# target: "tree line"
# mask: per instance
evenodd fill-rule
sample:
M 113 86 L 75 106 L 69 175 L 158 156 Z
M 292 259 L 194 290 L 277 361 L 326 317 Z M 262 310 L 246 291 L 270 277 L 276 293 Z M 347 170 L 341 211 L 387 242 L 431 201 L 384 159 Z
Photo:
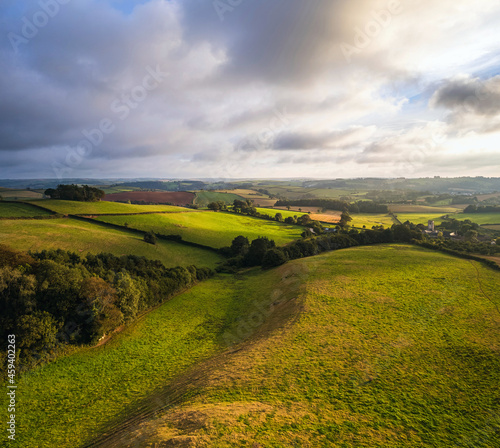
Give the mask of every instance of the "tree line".
M 490 205 L 481 206 L 479 205 L 475 205 L 471 204 L 464 209 L 464 213 L 472 213 L 470 214 L 477 213 L 500 213 L 500 206 Z
M 160 262 L 132 255 L 117 257 L 111 254 L 81 255 L 61 250 L 53 250 L 36 253 L 24 253 L 15 251 L 4 245 L 0 245 L 0 331 L 2 340 L 6 342 L 8 334 L 17 334 L 19 364 L 24 370 L 56 357 L 71 345 L 93 344 L 120 326 L 131 322 L 141 313 L 159 304 L 194 283 L 212 276 L 213 272 L 210 268 L 184 267 L 167 268 Z
M 235 272 L 243 267 L 261 266 L 265 269 L 281 265 L 291 260 L 312 256 L 324 252 L 361 245 L 401 242 L 409 243 L 415 240 L 422 240 L 423 236 L 419 230 L 405 225 L 394 225 L 390 228 L 359 231 L 355 229 L 347 230 L 341 230 L 335 234 L 327 233 L 314 237 L 306 236 L 283 247 L 277 247 L 274 241 L 266 237 L 260 237 L 250 242 L 245 236 L 239 236 L 234 239 L 230 247 L 223 248 L 222 252 L 230 258 L 217 270 L 221 272 Z
M 105 192 L 97 188 L 86 185 L 79 186 L 74 184 L 68 185 L 59 184 L 56 189 L 49 188 L 43 193 L 53 199 L 57 199 L 77 201 L 88 202 L 95 202 L 101 200 L 105 196 Z

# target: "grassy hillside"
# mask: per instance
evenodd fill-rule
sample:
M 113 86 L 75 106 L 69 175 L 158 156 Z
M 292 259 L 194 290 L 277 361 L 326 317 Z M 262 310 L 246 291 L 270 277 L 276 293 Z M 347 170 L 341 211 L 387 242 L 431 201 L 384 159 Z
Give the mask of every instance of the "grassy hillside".
M 85 202 L 58 200 L 49 200 L 38 201 L 34 204 L 39 205 L 58 213 L 63 214 L 116 214 L 138 213 L 149 212 L 183 212 L 196 211 L 189 209 L 166 205 L 138 205 L 117 203 L 101 201 L 102 202 Z
M 276 271 L 266 273 L 256 272 L 248 275 L 244 281 L 236 281 L 233 277 L 223 276 L 205 282 L 174 298 L 149 314 L 101 347 L 84 349 L 24 376 L 18 382 L 18 403 L 21 410 L 18 415 L 18 446 L 45 448 L 76 448 L 95 433 L 109 430 L 117 417 L 129 414 L 144 402 L 161 406 L 167 401 L 168 397 L 149 399 L 151 392 L 162 389 L 176 376 L 203 359 L 213 355 L 225 348 L 220 339 L 220 333 L 225 328 L 232 328 L 237 322 L 237 318 L 252 311 L 250 303 L 261 294 L 270 295 L 281 279 Z M 5 393 L 0 400 L 3 407 Z
M 282 214 L 283 218 L 292 217 L 296 216 L 299 217 L 307 213 L 289 210 L 284 210 L 269 208 L 260 208 L 258 207 L 256 208 L 258 212 L 263 214 L 267 214 L 271 216 L 275 216 L 278 212 Z
M 145 243 L 140 235 L 131 232 L 105 228 L 98 224 L 94 224 L 71 219 L 50 219 L 48 220 L 1 220 L 0 225 L 0 242 L 7 244 L 15 249 L 26 251 L 31 250 L 36 252 L 45 249 L 62 249 L 84 254 L 88 252 L 95 254 L 103 252 L 111 253 L 118 256 L 126 254 L 131 254 L 159 260 L 169 267 L 194 265 L 201 266 L 215 267 L 216 263 L 223 259 L 214 252 L 165 241 L 158 241 L 156 246 Z
M 191 384 L 181 406 L 176 406 L 161 417 L 124 432 L 119 446 L 150 446 L 164 441 L 167 446 L 232 447 L 237 446 L 286 447 L 368 447 L 372 448 L 459 447 L 491 448 L 500 446 L 500 390 L 500 322 L 499 303 L 500 274 L 477 263 L 402 245 L 347 249 L 295 262 L 277 270 L 287 277 L 294 265 L 306 288 L 298 292 L 304 311 L 297 320 L 255 340 L 223 358 L 203 364 L 191 377 Z M 276 303 L 286 298 L 286 287 L 274 298 Z M 276 306 L 269 319 L 275 319 L 281 311 Z M 255 319 L 249 315 L 242 323 L 248 325 Z
M 147 231 L 152 230 L 156 233 L 168 235 L 173 234 L 181 235 L 185 240 L 217 248 L 230 245 L 233 239 L 242 234 L 252 240 L 260 236 L 267 236 L 272 239 L 278 244 L 282 245 L 299 238 L 303 231 L 302 227 L 281 224 L 276 222 L 228 213 L 205 211 L 196 213 L 183 213 L 152 215 L 118 216 L 99 217 L 100 221 L 121 225 L 128 223 L 129 227 Z
M 83 350 L 25 376 L 18 384 L 20 443 L 24 446 L 74 448 L 97 432 L 112 431 L 123 417 L 145 415 L 149 411 L 169 407 L 169 411 L 140 425 L 127 424 L 112 443 L 97 446 L 192 446 L 225 448 L 238 446 L 285 447 L 437 447 L 472 446 L 476 448 L 499 447 L 500 316 L 496 292 L 500 287 L 500 274 L 476 263 L 405 245 L 387 245 L 348 249 L 296 261 L 270 271 L 253 270 L 238 276 L 222 276 L 205 282 L 165 304 L 100 348 Z M 221 353 L 234 336 L 240 343 Z
M 0 217 L 7 218 L 32 217 L 43 216 L 47 216 L 51 215 L 51 213 L 41 209 L 39 209 L 30 205 L 21 203 L 8 203 L 0 202 Z

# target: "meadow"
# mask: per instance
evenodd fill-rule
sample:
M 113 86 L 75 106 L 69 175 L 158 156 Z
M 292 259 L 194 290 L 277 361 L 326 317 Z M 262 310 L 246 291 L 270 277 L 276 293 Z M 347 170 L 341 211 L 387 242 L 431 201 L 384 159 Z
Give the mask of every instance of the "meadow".
M 33 206 L 28 204 L 20 203 L 6 203 L 0 201 L 0 218 L 26 218 L 42 216 L 49 216 L 52 214 L 47 211 Z
M 83 254 L 90 253 L 95 254 L 106 252 L 117 256 L 126 255 L 144 256 L 150 259 L 157 259 L 163 262 L 167 267 L 196 265 L 200 266 L 215 267 L 218 261 L 222 261 L 222 257 L 212 251 L 191 247 L 178 243 L 160 240 L 154 246 L 144 242 L 141 235 L 129 231 L 109 228 L 100 225 L 69 218 L 62 219 L 30 220 L 17 221 L 13 220 L 0 220 L 0 242 L 8 245 L 17 250 L 38 252 L 44 249 L 61 249 Z
M 478 224 L 483 225 L 493 225 L 500 224 L 500 213 L 472 213 L 468 214 L 464 213 L 458 213 L 454 214 L 449 214 L 449 218 L 456 219 L 462 221 L 468 219 Z
M 224 448 L 237 446 L 296 447 L 446 448 L 464 446 L 491 448 L 498 446 L 500 359 L 498 296 L 500 274 L 480 264 L 407 245 L 380 245 L 342 250 L 295 261 L 267 272 L 256 269 L 235 276 L 219 275 L 170 300 L 98 348 L 86 348 L 18 378 L 19 428 L 19 446 L 74 448 L 90 441 L 97 433 L 118 431 L 115 440 L 92 446 L 192 446 Z M 145 423 L 120 425 L 127 417 L 146 418 Z
M 281 213 L 284 219 L 288 217 L 299 217 L 308 213 L 303 212 L 298 212 L 298 211 L 282 209 L 264 208 L 257 207 L 256 209 L 259 213 L 263 214 L 267 214 L 274 217 L 277 213 Z
M 239 317 L 248 313 L 253 300 L 261 294 L 270 295 L 280 279 L 276 272 L 254 273 L 246 277 L 246 282 L 239 282 L 228 276 L 219 276 L 194 287 L 189 291 L 173 298 L 115 336 L 105 345 L 93 348 L 83 348 L 72 354 L 35 370 L 18 379 L 18 404 L 22 411 L 18 415 L 18 446 L 44 448 L 74 448 L 80 446 L 94 435 L 110 429 L 117 418 L 130 414 L 147 402 L 162 406 L 167 405 L 168 397 L 150 399 L 150 394 L 163 388 L 174 378 L 200 361 L 214 355 L 225 348 L 219 335 L 222 331 L 233 328 Z M 0 401 L 3 405 L 4 397 L 3 393 Z
M 191 211 L 195 212 L 196 210 L 180 207 L 165 205 L 139 205 L 101 201 L 99 202 L 84 202 L 60 200 L 50 200 L 37 201 L 35 204 L 46 208 L 60 214 L 88 215 L 105 214 L 127 214 L 134 213 L 157 212 L 187 212 Z
M 436 225 L 440 225 L 443 220 L 442 217 L 445 216 L 443 213 L 396 213 L 395 215 L 401 223 L 408 221 L 415 224 L 422 224 L 427 225 L 429 220 L 434 220 Z
M 351 213 L 350 215 L 353 220 L 349 223 L 352 227 L 361 228 L 364 226 L 368 229 L 370 229 L 374 226 L 378 226 L 382 225 L 387 228 L 392 226 L 395 223 L 390 215 L 382 214 L 358 213 Z
M 408 205 L 392 204 L 388 206 L 390 211 L 395 214 L 402 214 L 417 213 L 423 214 L 425 213 L 434 214 L 441 213 L 439 214 L 455 213 L 462 209 L 458 207 L 448 206 L 440 206 Z
M 206 211 L 195 213 L 181 213 L 126 216 L 114 216 L 98 217 L 100 221 L 121 225 L 127 223 L 129 227 L 145 231 L 152 231 L 159 234 L 168 235 L 181 235 L 184 240 L 216 248 L 230 246 L 233 239 L 239 235 L 243 235 L 251 240 L 262 236 L 266 236 L 274 240 L 280 246 L 299 238 L 304 229 L 298 226 L 282 224 L 276 222 L 229 213 Z
M 252 343 L 240 345 L 224 358 L 202 364 L 191 376 L 193 383 L 181 403 L 164 415 L 125 432 L 123 440 L 150 442 L 220 448 L 239 446 L 298 447 L 442 448 L 459 447 L 491 448 L 500 446 L 499 390 L 500 372 L 499 303 L 500 274 L 480 264 L 404 245 L 387 245 L 348 249 L 293 262 L 278 269 L 284 277 L 299 276 L 304 288 L 295 290 L 303 312 L 286 323 L 281 322 L 271 334 L 257 334 Z M 283 311 L 277 307 L 274 314 L 271 307 L 270 321 Z M 286 289 L 275 301 L 286 300 Z
M 4 200 L 27 200 L 42 199 L 43 195 L 40 191 L 26 190 L 1 189 L 0 192 L 0 196 L 2 196 Z

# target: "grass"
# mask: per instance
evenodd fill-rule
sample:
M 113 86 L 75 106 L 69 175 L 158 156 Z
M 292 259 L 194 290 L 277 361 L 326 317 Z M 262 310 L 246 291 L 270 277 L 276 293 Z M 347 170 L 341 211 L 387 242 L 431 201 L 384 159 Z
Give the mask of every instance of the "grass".
M 500 353 L 498 297 L 500 274 L 481 264 L 406 245 L 384 245 L 348 249 L 296 261 L 270 271 L 253 270 L 239 276 L 220 276 L 203 283 L 163 305 L 100 348 L 83 349 L 18 379 L 18 435 L 20 446 L 74 448 L 98 433 L 116 428 L 120 418 L 135 415 L 138 407 L 147 402 L 151 409 L 169 406 L 169 411 L 138 426 L 125 426 L 119 446 L 195 446 L 224 448 L 237 446 L 298 447 L 443 448 L 469 446 L 488 448 L 499 446 Z M 243 335 L 246 341 L 221 355 L 226 334 Z
M 123 225 L 128 222 L 129 227 L 165 235 L 174 234 L 181 235 L 184 240 L 217 248 L 231 245 L 232 240 L 239 235 L 245 236 L 251 240 L 262 236 L 266 236 L 274 240 L 280 246 L 299 238 L 303 231 L 303 227 L 281 224 L 276 222 L 229 213 L 205 211 L 196 213 L 183 213 L 155 215 L 117 216 L 99 217 L 100 221 Z
M 422 224 L 427 225 L 429 220 L 434 220 L 437 226 L 443 221 L 442 217 L 445 215 L 442 213 L 397 213 L 396 216 L 398 220 L 402 223 L 409 221 L 415 224 Z
M 303 215 L 308 214 L 307 213 L 295 211 L 289 210 L 291 211 L 269 208 L 260 208 L 258 207 L 256 208 L 258 212 L 263 214 L 267 214 L 271 216 L 275 216 L 277 213 L 281 213 L 284 219 L 288 217 L 295 217 L 293 216 L 299 217 Z
M 413 205 L 400 205 L 396 204 L 394 205 L 389 205 L 389 210 L 395 214 L 402 214 L 417 213 L 423 214 L 425 213 L 432 214 L 441 213 L 439 214 L 455 213 L 459 210 L 461 210 L 460 208 L 451 206 L 449 207 L 436 204 L 435 206 Z
M 484 225 L 485 228 L 491 230 L 500 231 L 500 225 Z
M 196 196 L 194 200 L 194 204 L 202 207 L 206 207 L 209 203 L 219 201 L 224 201 L 228 205 L 233 203 L 235 199 L 243 200 L 243 197 L 239 195 L 231 193 L 216 192 L 210 191 L 195 191 Z
M 349 224 L 354 227 L 361 228 L 365 225 L 367 229 L 370 229 L 374 226 L 378 226 L 382 225 L 387 228 L 393 226 L 394 222 L 390 215 L 382 214 L 358 213 L 351 213 L 352 220 Z
M 386 245 L 350 249 L 301 260 L 280 268 L 283 276 L 289 276 L 294 265 L 305 286 L 298 294 L 304 311 L 296 321 L 279 327 L 273 334 L 258 339 L 216 363 L 202 365 L 193 375 L 192 392 L 177 406 L 161 417 L 134 428 L 139 447 L 143 441 L 174 446 L 174 441 L 189 440 L 194 446 L 223 448 L 236 446 L 297 447 L 443 448 L 458 447 L 492 448 L 500 445 L 499 391 L 500 373 L 499 303 L 500 274 L 478 263 L 404 245 Z
M 493 225 L 500 224 L 500 213 L 473 213 L 469 214 L 461 213 L 454 214 L 450 214 L 448 218 L 453 218 L 462 221 L 468 219 L 478 224 L 483 225 Z
M 26 200 L 39 199 L 43 198 L 43 194 L 39 191 L 27 190 L 14 190 L 7 189 L 0 191 L 0 194 L 4 200 Z
M 46 249 L 61 249 L 83 254 L 89 253 L 96 254 L 103 252 L 111 253 L 117 256 L 126 255 L 144 256 L 150 259 L 158 259 L 168 267 L 193 265 L 213 267 L 223 259 L 214 252 L 187 246 L 177 243 L 159 240 L 154 246 L 143 241 L 141 236 L 131 232 L 105 228 L 101 225 L 70 219 L 50 219 L 48 220 L 23 220 L 21 224 L 14 220 L 4 220 L 0 222 L 0 241 L 4 242 L 15 249 L 25 251 L 30 250 L 37 252 Z
M 82 215 L 105 214 L 127 214 L 134 213 L 157 212 L 181 212 L 196 211 L 189 209 L 180 207 L 165 205 L 138 205 L 118 203 L 102 201 L 98 202 L 85 202 L 58 200 L 49 200 L 37 201 L 36 204 L 61 214 L 78 214 Z
M 87 348 L 36 370 L 18 379 L 18 406 L 23 411 L 18 413 L 18 446 L 45 448 L 76 448 L 95 433 L 109 430 L 117 416 L 129 413 L 147 399 L 152 391 L 160 389 L 176 376 L 203 359 L 215 354 L 225 347 L 221 342 L 218 334 L 225 328 L 231 328 L 248 305 L 261 293 L 270 294 L 279 278 L 275 271 L 262 274 L 258 272 L 250 275 L 245 283 L 235 282 L 233 277 L 223 276 L 207 281 L 176 297 L 145 316 L 138 322 L 117 335 L 105 345 L 97 348 Z M 167 398 L 161 400 L 157 397 L 153 402 L 163 404 Z
M 51 215 L 51 213 L 24 203 L 5 203 L 0 201 L 0 217 L 5 218 L 25 218 L 43 216 L 47 216 Z

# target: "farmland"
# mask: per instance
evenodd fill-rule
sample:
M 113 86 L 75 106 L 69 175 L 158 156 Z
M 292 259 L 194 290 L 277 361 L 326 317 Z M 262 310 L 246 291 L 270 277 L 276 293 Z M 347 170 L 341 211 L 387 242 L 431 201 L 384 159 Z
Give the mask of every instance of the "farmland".
M 382 214 L 358 213 L 351 213 L 352 220 L 349 224 L 354 227 L 361 228 L 364 226 L 370 230 L 373 226 L 378 226 L 382 225 L 385 227 L 391 227 L 394 223 L 394 222 L 390 215 Z
M 204 211 L 205 212 L 149 215 L 123 216 L 115 216 L 99 217 L 100 221 L 121 225 L 128 223 L 129 227 L 145 231 L 152 231 L 159 234 L 168 235 L 181 235 L 184 240 L 216 248 L 229 246 L 235 237 L 242 235 L 250 239 L 254 239 L 260 236 L 267 236 L 279 245 L 285 244 L 299 238 L 303 231 L 303 227 L 281 224 L 276 222 L 227 213 Z
M 153 443 L 171 445 L 183 441 L 221 448 L 239 446 L 368 446 L 376 448 L 473 446 L 479 448 L 498 446 L 499 434 L 481 429 L 498 426 L 494 411 L 498 409 L 500 370 L 498 330 L 500 323 L 495 292 L 500 286 L 500 274 L 477 263 L 405 245 L 386 245 L 348 249 L 296 261 L 269 271 L 252 270 L 236 277 L 225 275 L 207 281 L 165 303 L 101 347 L 80 350 L 19 379 L 20 426 L 27 429 L 20 434 L 22 446 L 77 447 L 94 435 L 118 426 L 120 419 L 170 405 L 169 412 L 137 426 L 126 425 L 117 435 L 116 446 L 147 446 Z M 246 329 L 237 349 L 224 352 L 228 338 L 220 336 L 237 334 L 242 324 Z M 264 305 L 256 306 L 257 296 Z
M 51 215 L 51 213 L 42 209 L 32 206 L 28 204 L 20 203 L 10 203 L 0 202 L 0 218 L 23 218 L 43 216 L 47 216 Z
M 249 199 L 252 200 L 255 206 L 266 207 L 272 207 L 276 203 L 277 199 L 272 199 L 268 196 L 257 191 L 248 189 L 236 189 L 234 190 L 219 190 L 229 193 L 233 193 L 238 195 L 245 199 Z
M 42 199 L 43 195 L 42 193 L 30 190 L 21 190 L 1 189 L 0 194 L 4 200 L 25 200 Z
M 127 214 L 151 212 L 189 212 L 194 210 L 166 205 L 137 205 L 117 203 L 107 202 L 83 202 L 59 200 L 44 200 L 35 202 L 34 204 L 42 206 L 55 212 L 61 214 L 87 215 L 110 214 Z
M 494 292 L 500 287 L 500 274 L 478 264 L 405 246 L 386 246 L 350 249 L 294 262 L 295 273 L 304 280 L 304 288 L 300 294 L 303 312 L 293 323 L 282 325 L 270 336 L 260 333 L 253 343 L 215 363 L 202 365 L 192 377 L 205 373 L 193 386 L 197 394 L 163 416 L 145 424 L 135 433 L 138 441 L 191 440 L 205 446 L 227 447 L 252 445 L 255 441 L 262 446 L 430 447 L 473 446 L 477 448 L 491 448 L 500 444 L 497 415 L 499 394 L 497 385 L 500 380 L 499 336 L 500 316 L 492 300 L 499 304 Z M 291 268 L 282 268 L 283 276 L 290 275 Z
M 233 203 L 235 199 L 239 200 L 243 200 L 244 198 L 237 194 L 229 192 L 228 193 L 224 192 L 204 191 L 197 191 L 196 196 L 194 200 L 194 204 L 201 207 L 205 207 L 211 202 L 222 201 L 229 205 Z
M 22 222 L 14 220 L 1 220 L 0 225 L 0 242 L 7 244 L 15 249 L 25 251 L 30 250 L 36 252 L 46 249 L 62 249 L 84 254 L 88 253 L 97 254 L 103 252 L 107 252 L 117 256 L 125 255 L 135 255 L 160 260 L 168 267 L 192 265 L 214 267 L 222 258 L 213 252 L 168 241 L 158 241 L 155 246 L 145 243 L 140 235 L 124 230 L 118 230 L 106 228 L 100 225 L 73 219 L 51 219 L 47 220 L 23 220 Z
M 461 210 L 461 208 L 450 206 L 442 207 L 444 206 L 437 206 L 411 205 L 397 205 L 389 204 L 389 209 L 392 213 L 397 214 L 419 213 L 422 214 L 426 213 L 433 214 L 439 213 L 441 214 L 456 213 Z
M 130 191 L 128 192 L 124 192 L 108 194 L 104 197 L 103 201 L 132 201 L 136 202 L 159 203 L 157 204 L 166 203 L 182 206 L 192 204 L 195 197 L 194 193 L 184 192 L 161 192 L 155 191 L 151 192 L 143 191 Z
M 442 216 L 446 216 L 441 213 L 397 213 L 396 216 L 398 220 L 402 223 L 408 221 L 415 224 L 422 224 L 427 225 L 429 220 L 434 220 L 437 226 L 443 221 Z
M 488 224 L 493 225 L 500 224 L 500 213 L 473 213 L 469 214 L 461 213 L 454 214 L 450 214 L 449 217 L 455 219 L 462 221 L 467 219 L 478 224 L 482 225 L 486 225 Z

